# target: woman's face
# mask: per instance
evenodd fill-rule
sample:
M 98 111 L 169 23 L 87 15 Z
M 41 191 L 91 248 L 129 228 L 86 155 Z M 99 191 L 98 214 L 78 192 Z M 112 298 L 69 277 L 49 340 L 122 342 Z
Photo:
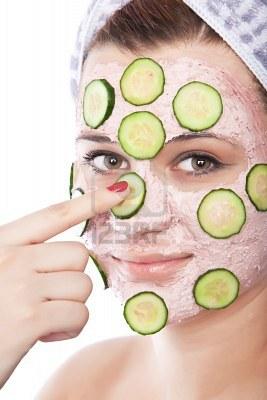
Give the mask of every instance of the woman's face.
M 192 290 L 196 279 L 209 269 L 223 267 L 232 271 L 240 281 L 240 295 L 257 284 L 267 273 L 267 213 L 257 211 L 249 199 L 245 189 L 246 174 L 255 163 L 267 163 L 267 122 L 262 103 L 249 72 L 245 66 L 234 53 L 222 47 L 212 47 L 207 45 L 191 44 L 190 46 L 174 45 L 146 51 L 137 55 L 120 51 L 111 45 L 93 50 L 85 63 L 81 82 L 77 112 L 76 175 L 74 187 L 80 187 L 87 191 L 94 187 L 107 186 L 114 182 L 124 173 L 134 171 L 146 181 L 147 192 L 144 206 L 131 219 L 119 220 L 109 211 L 98 215 L 91 220 L 84 236 L 86 246 L 95 254 L 108 276 L 110 286 L 122 303 L 134 294 L 146 290 L 152 290 L 164 299 L 169 310 L 169 323 L 181 323 L 199 314 L 211 312 L 195 304 Z M 179 87 L 192 80 L 205 82 L 215 87 L 221 94 L 224 107 L 220 120 L 210 130 L 194 133 L 181 127 L 173 115 L 172 101 Z M 202 199 L 210 190 L 223 187 L 231 189 L 243 199 L 247 216 L 245 224 L 239 233 L 225 239 L 213 238 L 203 231 L 197 219 L 197 209 Z M 126 154 L 118 143 L 117 132 L 122 118 L 129 113 L 144 110 L 151 111 L 162 120 L 166 133 L 165 146 L 153 160 L 137 160 Z M 164 93 L 153 104 L 137 107 L 129 104 L 121 97 L 119 82 L 124 69 L 137 57 L 151 57 L 163 67 L 166 79 Z M 97 129 L 91 130 L 83 120 L 82 103 L 85 87 L 92 79 L 105 78 L 115 89 L 116 101 L 113 113 L 107 121 Z M 128 261 L 152 261 L 153 257 L 161 261 L 149 273 L 141 268 L 137 272 Z M 165 262 L 162 257 L 173 258 L 186 257 L 178 262 Z M 98 151 L 90 161 L 84 159 L 88 152 Z

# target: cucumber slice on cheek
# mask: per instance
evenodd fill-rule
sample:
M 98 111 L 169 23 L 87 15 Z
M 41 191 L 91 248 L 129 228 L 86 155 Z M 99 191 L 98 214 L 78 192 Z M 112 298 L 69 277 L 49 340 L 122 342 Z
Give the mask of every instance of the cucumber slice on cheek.
M 145 200 L 146 194 L 146 185 L 144 181 L 141 176 L 134 172 L 130 173 L 127 173 L 121 176 L 117 181 L 127 181 L 129 185 L 131 192 L 126 199 L 116 206 L 111 208 L 111 212 L 118 218 L 122 219 L 126 219 L 131 217 L 136 214 L 143 205 Z
M 165 142 L 166 136 L 162 121 L 152 113 L 145 111 L 131 113 L 123 118 L 118 131 L 118 138 L 121 146 L 127 154 L 137 159 L 150 159 L 155 157 L 163 147 Z
M 209 128 L 213 126 L 217 123 L 223 112 L 223 105 L 220 93 L 213 87 L 205 83 L 197 81 L 193 81 L 187 84 L 186 84 L 179 89 L 172 103 L 174 113 L 179 125 L 192 131 L 201 131 Z
M 69 196 L 71 199 L 72 195 L 73 184 L 74 178 L 74 163 L 72 163 L 71 166 L 70 174 L 69 183 Z
M 254 205 L 258 211 L 267 211 L 267 164 L 255 164 L 250 170 L 247 175 L 246 180 L 246 191 L 250 200 Z
M 69 195 L 71 200 L 74 196 L 73 195 L 77 196 L 78 195 L 83 195 L 84 193 L 83 189 L 79 188 L 73 189 L 73 184 L 75 176 L 74 174 L 75 170 L 74 162 L 73 164 L 72 162 L 71 166 L 69 182 Z M 90 220 L 88 220 L 90 219 L 86 220 L 85 225 L 81 234 L 80 233 L 80 237 L 83 235 L 87 228 Z
M 165 79 L 164 72 L 161 66 L 151 58 L 139 58 L 132 62 L 125 70 L 120 81 L 121 93 L 125 100 L 131 104 L 139 106 L 149 104 L 156 100 L 163 92 L 164 90 Z
M 218 268 L 209 270 L 200 276 L 194 284 L 193 293 L 196 303 L 204 308 L 209 309 L 220 309 L 228 307 L 238 297 L 240 284 L 238 278 L 230 271 L 224 268 Z
M 246 220 L 246 209 L 243 201 L 233 190 L 221 188 L 209 192 L 202 200 L 197 211 L 197 215 L 199 223 L 202 229 L 211 236 L 215 238 L 227 238 L 235 234 L 239 233 Z
M 98 262 L 94 256 L 90 255 L 90 256 L 92 259 L 102 278 L 104 285 L 104 289 L 105 289 L 109 288 L 107 276 L 106 274 L 100 266 L 99 262 Z
M 80 196 L 81 195 L 85 194 L 85 193 L 82 188 L 77 188 L 71 191 L 71 198 Z M 81 234 L 78 236 L 82 237 L 85 232 L 86 231 L 90 221 L 89 219 L 87 220 L 86 221 L 84 227 Z
M 168 318 L 168 309 L 163 299 L 154 292 L 145 291 L 136 294 L 127 300 L 125 304 L 123 314 L 126 321 L 132 330 L 136 331 L 140 334 L 145 335 L 153 334 L 159 331 L 166 325 Z
M 83 114 L 85 123 L 92 128 L 96 129 L 106 121 L 110 116 L 114 108 L 115 102 L 115 90 L 109 83 L 106 79 L 95 79 L 88 84 L 85 89 L 83 101 Z

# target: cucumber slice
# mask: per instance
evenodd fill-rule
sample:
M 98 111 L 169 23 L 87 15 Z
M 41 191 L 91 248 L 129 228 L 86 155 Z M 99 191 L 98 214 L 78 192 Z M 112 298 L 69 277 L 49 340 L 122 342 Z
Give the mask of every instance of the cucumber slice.
M 104 286 L 105 286 L 104 289 L 110 288 L 109 287 L 106 273 L 103 270 L 100 266 L 99 262 L 97 261 L 95 257 L 90 254 L 90 256 L 94 262 L 94 263 L 98 270 L 103 280 Z
M 179 125 L 192 131 L 201 131 L 209 128 L 215 125 L 220 118 L 223 112 L 223 105 L 220 93 L 213 87 L 203 82 L 193 81 L 186 84 L 179 89 L 172 103 L 175 116 Z
M 96 129 L 106 121 L 110 116 L 114 108 L 115 102 L 115 90 L 109 83 L 106 79 L 95 79 L 88 84 L 85 89 L 83 101 L 83 113 L 84 119 L 86 124 L 92 128 Z
M 258 211 L 267 211 L 267 164 L 255 164 L 248 173 L 246 177 L 246 191 L 250 200 L 254 205 Z
M 131 63 L 125 70 L 121 78 L 120 83 L 121 93 L 125 100 L 131 104 L 139 106 L 149 104 L 155 101 L 164 91 L 165 79 L 164 72 L 161 66 L 151 58 L 138 58 Z
M 76 189 L 72 189 L 71 192 L 71 198 L 75 198 L 79 196 L 79 193 L 83 195 L 84 193 L 83 189 L 79 188 L 74 188 Z
M 199 276 L 194 285 L 193 293 L 196 303 L 204 308 L 209 309 L 220 309 L 228 307 L 238 297 L 239 291 L 240 283 L 237 277 L 230 270 L 223 268 L 215 268 L 217 269 L 212 269 Z
M 72 194 L 73 185 L 74 177 L 74 163 L 72 163 L 71 166 L 70 174 L 69 183 L 69 194 L 71 200 Z
M 130 188 L 130 193 L 128 197 L 116 206 L 111 209 L 112 213 L 118 218 L 122 219 L 126 219 L 131 217 L 136 214 L 143 205 L 145 200 L 146 192 L 146 185 L 144 181 L 141 176 L 134 172 L 130 172 L 132 173 L 127 173 L 122 175 L 117 181 L 127 181 Z
M 87 229 L 90 221 L 88 218 L 88 221 L 87 219 L 83 230 L 81 234 L 80 235 L 81 238 Z
M 85 194 L 85 193 L 82 188 L 77 188 L 73 189 L 73 181 L 70 185 L 70 197 L 71 199 L 79 196 Z M 88 220 L 90 219 L 86 220 L 85 225 L 82 232 L 79 236 L 81 237 L 83 235 L 87 228 L 90 220 Z M 71 174 L 71 177 L 72 175 L 71 180 L 73 176 L 73 171 Z
M 118 139 L 123 150 L 129 155 L 137 159 L 150 159 L 155 157 L 163 147 L 165 142 L 166 136 L 165 130 L 161 121 L 161 120 L 152 113 L 147 111 L 141 111 L 139 112 L 135 112 L 128 115 L 122 119 L 118 132 Z
M 136 331 L 140 334 L 145 335 L 153 334 L 159 331 L 166 325 L 168 317 L 168 309 L 164 300 L 159 296 L 155 293 L 150 291 L 145 291 L 136 294 L 127 300 L 125 304 L 123 314 L 126 321 L 132 330 Z
M 246 220 L 246 209 L 243 201 L 235 192 L 230 189 L 219 188 L 211 191 L 205 195 L 200 204 L 197 211 L 197 215 L 199 223 L 202 229 L 211 236 L 215 238 L 227 238 L 235 234 L 239 233 Z

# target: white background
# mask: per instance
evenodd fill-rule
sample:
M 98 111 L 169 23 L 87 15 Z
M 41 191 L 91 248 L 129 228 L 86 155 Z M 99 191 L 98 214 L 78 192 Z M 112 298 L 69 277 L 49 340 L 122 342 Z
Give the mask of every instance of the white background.
M 75 110 L 69 87 L 69 62 L 75 41 L 79 23 L 87 7 L 87 0 L 0 0 L 0 177 L 1 192 L 0 201 L 0 225 L 55 203 L 69 199 L 68 187 L 70 167 L 75 155 L 74 144 Z M 100 276 L 91 259 L 86 268 L 86 272 L 91 276 L 94 285 L 92 294 L 87 301 L 90 315 L 87 325 L 78 337 L 70 340 L 47 343 L 38 342 L 24 358 L 0 392 L 0 399 L 27 400 L 33 399 L 35 395 L 55 369 L 79 349 L 89 344 L 117 336 L 123 336 L 132 334 L 123 318 L 121 305 L 110 290 L 105 290 Z M 72 229 L 48 241 L 63 240 L 80 240 L 76 230 Z

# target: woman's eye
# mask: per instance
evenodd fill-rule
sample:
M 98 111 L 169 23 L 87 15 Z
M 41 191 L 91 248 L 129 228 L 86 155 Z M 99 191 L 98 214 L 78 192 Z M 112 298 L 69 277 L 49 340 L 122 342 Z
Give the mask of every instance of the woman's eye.
M 128 168 L 128 164 L 126 160 L 118 154 L 110 152 L 103 152 L 93 151 L 88 153 L 83 157 L 86 161 L 86 164 L 88 164 L 93 168 L 95 172 L 104 174 L 111 170 L 116 170 L 120 168 Z
M 198 175 L 205 174 L 223 167 L 223 165 L 221 162 L 210 156 L 206 155 L 197 154 L 195 153 L 196 154 L 191 154 L 186 156 L 180 161 L 178 162 L 174 168 L 175 169 L 184 170 L 188 174 Z

